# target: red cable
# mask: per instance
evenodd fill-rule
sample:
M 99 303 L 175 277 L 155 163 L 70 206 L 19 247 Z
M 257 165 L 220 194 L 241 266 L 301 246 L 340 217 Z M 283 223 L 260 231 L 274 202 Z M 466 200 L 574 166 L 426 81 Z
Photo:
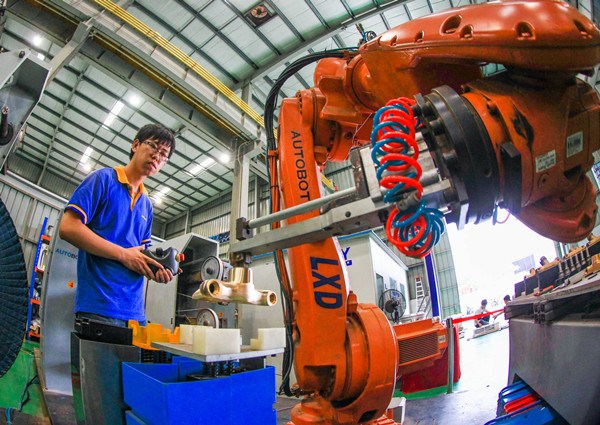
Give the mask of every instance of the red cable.
M 453 324 L 464 322 L 466 321 L 478 319 L 483 317 L 492 315 L 496 313 L 499 313 L 504 311 L 504 307 L 500 309 L 496 310 L 479 314 L 475 315 L 468 316 L 455 319 L 452 320 Z

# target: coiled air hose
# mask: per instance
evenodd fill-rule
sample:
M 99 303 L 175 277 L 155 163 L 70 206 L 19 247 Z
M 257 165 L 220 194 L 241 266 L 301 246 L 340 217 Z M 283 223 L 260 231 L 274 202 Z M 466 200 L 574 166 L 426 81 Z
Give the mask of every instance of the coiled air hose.
M 377 168 L 377 177 L 381 187 L 385 190 L 384 201 L 395 204 L 386 222 L 386 236 L 403 254 L 413 257 L 425 257 L 437 243 L 444 230 L 443 215 L 439 210 L 427 207 L 422 198 L 423 188 L 419 181 L 423 170 L 418 162 L 419 150 L 415 136 L 418 125 L 411 107 L 416 101 L 405 98 L 392 99 L 375 113 L 373 124 L 373 130 L 371 134 L 372 158 Z M 413 203 L 407 198 L 410 192 L 413 192 Z

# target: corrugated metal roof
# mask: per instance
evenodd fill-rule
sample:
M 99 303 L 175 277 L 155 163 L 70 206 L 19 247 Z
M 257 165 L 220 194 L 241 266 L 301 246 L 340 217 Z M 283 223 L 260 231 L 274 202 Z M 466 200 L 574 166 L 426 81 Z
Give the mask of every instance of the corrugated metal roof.
M 166 222 L 229 189 L 231 185 L 233 162 L 220 163 L 221 154 L 226 153 L 232 158 L 239 143 L 265 137 L 260 125 L 224 94 L 228 91 L 240 95 L 244 86 L 250 87 L 247 102 L 260 116 L 269 90 L 287 64 L 311 51 L 355 47 L 360 39 L 354 24 L 360 23 L 368 30 L 378 33 L 409 20 L 455 6 L 484 2 L 480 0 L 306 0 L 302 1 L 278 0 L 253 1 L 239 0 L 137 0 L 115 3 L 104 0 L 9 0 L 1 46 L 9 50 L 29 48 L 47 63 L 58 55 L 72 39 L 77 25 L 92 24 L 91 36 L 76 47 L 76 53 L 60 70 L 48 86 L 40 104 L 30 118 L 25 136 L 10 170 L 57 193 L 62 193 L 82 180 L 88 171 L 78 163 L 87 147 L 93 147 L 89 165 L 94 168 L 127 163 L 131 142 L 137 129 L 148 122 L 159 121 L 178 133 L 178 151 L 159 175 L 147 180 L 151 191 L 166 187 L 171 188 L 163 203 L 155 205 L 155 220 Z M 297 90 L 312 86 L 313 64 L 300 71 L 283 86 L 282 93 L 292 97 Z M 197 176 L 190 176 L 189 169 L 212 157 L 214 163 Z M 273 17 L 254 21 L 248 17 L 258 5 Z M 223 84 L 222 89 L 207 83 L 199 67 L 209 72 Z M 118 101 L 124 104 L 110 125 L 103 124 Z M 586 0 L 578 2 L 581 11 L 591 15 L 591 2 Z

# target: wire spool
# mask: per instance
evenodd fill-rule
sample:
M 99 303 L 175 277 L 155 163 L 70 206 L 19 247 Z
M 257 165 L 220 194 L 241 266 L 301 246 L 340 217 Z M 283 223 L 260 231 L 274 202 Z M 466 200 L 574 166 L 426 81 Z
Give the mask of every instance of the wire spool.
M 0 378 L 4 375 L 13 364 L 20 350 L 26 332 L 28 309 L 28 289 L 27 272 L 20 241 L 13 222 L 3 202 L 0 199 Z
M 218 317 L 215 311 L 209 308 L 204 308 L 199 310 L 196 319 L 196 324 L 202 326 L 209 326 L 215 328 L 219 328 L 219 322 Z
M 202 281 L 206 281 L 212 279 L 224 281 L 228 281 L 228 275 L 231 268 L 229 264 L 224 262 L 217 257 L 213 256 L 210 256 L 206 258 L 202 264 L 200 272 Z

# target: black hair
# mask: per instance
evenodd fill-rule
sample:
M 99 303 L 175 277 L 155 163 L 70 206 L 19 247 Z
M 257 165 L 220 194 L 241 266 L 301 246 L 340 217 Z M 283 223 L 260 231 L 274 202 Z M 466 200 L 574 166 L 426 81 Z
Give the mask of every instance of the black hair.
M 510 295 L 505 295 L 503 299 L 505 301 L 510 301 L 511 299 Z
M 487 299 L 483 299 L 481 302 L 481 305 L 487 305 L 488 301 L 487 303 Z
M 175 135 L 171 130 L 160 124 L 156 123 L 154 124 L 147 124 L 140 128 L 135 136 L 134 141 L 137 139 L 141 142 L 150 139 L 155 139 L 160 144 L 166 144 L 170 149 L 168 158 L 170 159 L 175 150 L 176 146 Z M 130 151 L 129 159 L 133 158 L 133 151 Z

